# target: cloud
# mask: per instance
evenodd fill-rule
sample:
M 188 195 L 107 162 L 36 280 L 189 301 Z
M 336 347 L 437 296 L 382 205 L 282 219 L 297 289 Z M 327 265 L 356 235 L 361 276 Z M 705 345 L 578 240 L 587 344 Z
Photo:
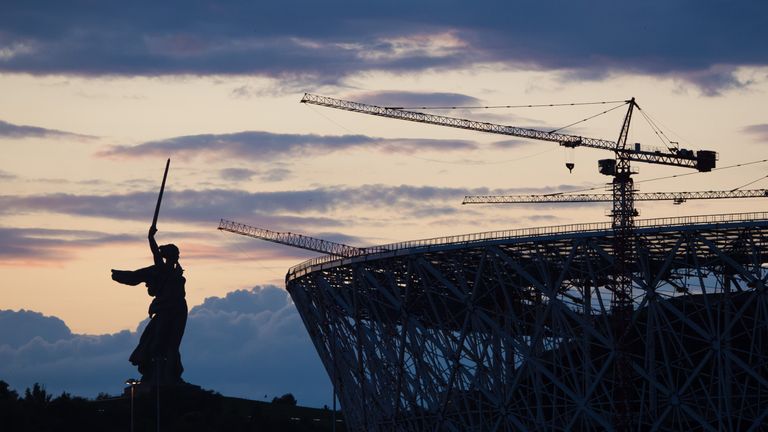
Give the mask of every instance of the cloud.
M 96 247 L 115 245 L 123 246 L 127 244 L 142 245 L 146 242 L 144 235 L 135 233 L 131 234 L 109 234 L 93 231 L 63 230 L 54 230 L 34 228 L 12 228 L 0 227 L 0 265 L 45 265 L 50 264 L 59 265 L 64 261 L 77 258 L 78 252 Z M 246 261 L 263 260 L 302 260 L 317 256 L 317 253 L 268 242 L 214 231 L 216 224 L 210 223 L 210 230 L 203 233 L 193 232 L 163 231 L 159 238 L 170 239 L 181 248 L 183 259 L 207 259 L 220 260 L 222 256 L 227 256 L 229 260 L 238 259 Z M 280 218 L 256 218 L 247 222 L 258 224 L 264 223 L 266 227 L 273 228 L 283 226 L 304 227 L 308 226 L 307 221 L 289 217 L 284 219 Z M 346 241 L 353 245 L 360 245 L 366 242 L 362 239 L 333 232 L 324 231 L 313 236 L 339 242 Z
M 4 323 L 15 324 L 12 332 L 0 332 L 0 378 L 19 390 L 29 387 L 36 382 L 43 384 L 53 394 L 65 391 L 86 396 L 94 396 L 101 392 L 118 393 L 121 384 L 132 372 L 126 359 L 138 339 L 137 335 L 128 331 L 124 331 L 113 334 L 96 336 L 72 334 L 68 327 L 57 317 L 46 317 L 39 313 L 21 310 L 17 312 L 3 310 L 0 316 Z
M 261 177 L 260 175 L 261 180 L 269 182 L 276 182 L 284 180 L 288 178 L 292 175 L 291 171 L 285 168 L 272 168 L 262 173 Z
M 285 291 L 273 286 L 266 286 L 232 292 L 221 298 L 207 298 L 203 304 L 191 309 L 182 354 L 185 359 L 186 379 L 231 395 L 260 398 L 267 393 L 269 397 L 291 391 L 301 403 L 319 405 L 329 402 L 331 392 L 330 383 L 304 327 L 296 309 Z
M 224 4 L 169 1 L 160 6 L 147 0 L 121 5 L 96 5 L 83 0 L 64 4 L 51 0 L 41 3 L 14 2 L 6 7 L 0 21 L 0 67 L 1 71 L 40 74 L 108 75 L 208 75 L 235 74 L 258 75 L 321 85 L 336 83 L 353 74 L 370 71 L 406 72 L 440 68 L 462 68 L 484 63 L 495 63 L 519 69 L 573 71 L 583 77 L 625 72 L 678 77 L 699 86 L 710 95 L 734 85 L 733 73 L 725 69 L 737 66 L 765 66 L 768 56 L 760 41 L 768 40 L 768 30 L 763 22 L 768 4 L 759 0 L 744 1 L 730 8 L 721 3 L 684 0 L 676 2 L 632 3 L 596 0 L 588 6 L 565 0 L 513 3 L 496 0 L 479 1 L 464 7 L 448 7 L 436 0 L 417 2 L 398 0 L 374 5 L 348 0 L 332 0 L 321 3 L 299 0 L 269 4 L 235 0 Z M 720 77 L 701 75 L 716 66 L 724 68 Z
M 187 381 L 231 396 L 260 399 L 267 393 L 268 399 L 291 391 L 302 405 L 319 406 L 330 403 L 331 393 L 330 383 L 294 305 L 285 291 L 273 285 L 230 292 L 225 297 L 209 297 L 200 305 L 191 308 L 181 349 L 185 371 L 183 377 Z M 125 331 L 104 335 L 73 335 L 59 319 L 27 311 L 0 311 L 0 323 L 15 323 L 14 333 L 0 330 L 0 377 L 19 390 L 40 382 L 53 394 L 65 391 L 78 395 L 94 396 L 100 392 L 120 393 L 125 378 L 138 375 L 127 359 L 138 341 L 138 336 L 146 322 L 142 323 L 137 332 Z
M 370 92 L 355 94 L 348 98 L 357 101 L 371 101 L 368 103 L 387 107 L 416 108 L 424 106 L 433 107 L 444 107 L 475 106 L 481 105 L 481 101 L 477 98 L 457 93 L 425 92 L 384 91 Z
M 342 226 L 343 222 L 327 216 L 315 216 L 340 209 L 382 209 L 404 212 L 414 212 L 437 205 L 457 206 L 465 195 L 490 195 L 548 193 L 580 187 L 565 185 L 537 188 L 516 188 L 492 190 L 485 188 L 472 189 L 426 186 L 372 184 L 355 187 L 327 186 L 301 190 L 264 192 L 224 189 L 194 190 L 166 190 L 163 205 L 163 219 L 209 225 L 218 223 L 220 218 L 241 221 L 253 221 L 278 230 L 292 226 Z M 152 208 L 146 204 L 156 201 L 156 191 L 109 195 L 50 194 L 23 196 L 6 195 L 0 197 L 0 214 L 55 213 L 79 216 L 100 217 L 122 220 L 150 220 Z
M 98 155 L 116 157 L 148 157 L 173 155 L 181 157 L 208 156 L 214 158 L 228 158 L 264 161 L 289 156 L 294 159 L 299 155 L 306 157 L 330 152 L 362 148 L 374 148 L 385 152 L 410 153 L 422 150 L 437 150 L 444 151 L 473 149 L 477 147 L 472 142 L 464 140 L 412 139 L 388 139 L 357 135 L 326 136 L 311 134 L 282 134 L 259 131 L 247 131 L 227 134 L 208 134 L 181 136 L 162 140 L 146 142 L 135 146 L 115 146 L 103 151 Z
M 184 259 L 218 259 L 235 249 L 240 252 L 233 257 L 246 260 L 305 259 L 317 254 L 214 230 L 222 218 L 281 232 L 294 232 L 360 247 L 374 245 L 375 239 L 351 236 L 342 233 L 351 225 L 363 223 L 385 223 L 391 212 L 403 217 L 422 218 L 459 217 L 469 211 L 459 205 L 465 195 L 495 195 L 549 193 L 566 190 L 583 189 L 585 185 L 561 185 L 538 188 L 495 189 L 479 188 L 473 189 L 402 185 L 398 186 L 375 184 L 355 187 L 338 187 L 330 186 L 291 191 L 255 192 L 228 189 L 165 191 L 163 220 L 195 224 L 208 229 L 204 232 L 167 231 L 161 228 L 161 239 L 170 239 L 181 247 Z M 75 258 L 80 251 L 96 247 L 143 243 L 143 233 L 106 233 L 98 231 L 0 227 L 0 264 L 46 264 Z M 108 195 L 48 194 L 26 196 L 0 195 L 0 214 L 58 214 L 86 217 L 98 217 L 123 221 L 150 221 L 153 207 L 147 206 L 157 198 L 153 191 Z M 357 210 L 371 210 L 377 219 L 365 219 Z
M 505 140 L 494 142 L 493 145 L 495 148 L 506 149 L 510 149 L 522 147 L 530 144 L 531 142 L 530 140 L 512 139 L 508 139 L 510 140 Z
M 112 243 L 125 243 L 134 240 L 133 236 L 109 234 L 96 231 L 74 230 L 62 230 L 35 228 L 16 228 L 0 227 L 0 264 L 19 261 L 40 263 L 44 261 L 60 261 L 73 258 L 77 249 L 91 248 Z
M 719 96 L 725 91 L 733 89 L 738 89 L 748 87 L 754 81 L 740 79 L 737 73 L 738 67 L 734 65 L 713 65 L 706 69 L 679 72 L 678 77 L 697 86 L 702 93 L 706 96 Z
M 345 235 L 339 231 L 347 230 L 350 224 L 362 222 L 354 212 L 350 216 L 354 221 L 326 214 L 333 210 L 376 209 L 408 215 L 428 214 L 436 216 L 459 206 L 460 199 L 467 191 L 462 189 L 404 186 L 365 185 L 360 187 L 324 187 L 304 190 L 275 192 L 252 192 L 222 189 L 197 191 L 189 190 L 165 190 L 163 220 L 196 224 L 210 229 L 205 233 L 165 231 L 161 226 L 160 239 L 169 239 L 181 247 L 183 259 L 220 260 L 222 255 L 245 260 L 301 260 L 316 256 L 317 252 L 310 252 L 214 230 L 221 218 L 233 220 L 253 226 L 283 232 L 294 232 L 356 246 L 370 246 L 373 240 Z M 81 250 L 112 244 L 142 244 L 142 233 L 107 234 L 95 231 L 60 230 L 0 227 L 0 264 L 45 265 L 75 258 Z M 122 221 L 130 220 L 147 221 L 151 219 L 152 208 L 146 205 L 156 199 L 155 192 L 137 192 L 117 195 L 91 195 L 57 194 L 26 196 L 0 196 L 0 214 L 24 214 L 35 213 L 107 218 Z M 477 193 L 488 193 L 485 188 Z
M 21 125 L 16 125 L 0 120 L 0 138 L 22 139 L 25 138 L 74 138 L 80 140 L 96 138 L 92 136 L 79 134 L 63 131 L 33 126 Z M 0 64 L 2 64 L 2 56 L 0 56 Z
M 253 177 L 258 174 L 258 171 L 242 168 L 228 168 L 220 171 L 220 175 L 223 179 L 231 181 L 245 181 L 249 180 Z
M 768 123 L 766 124 L 756 124 L 747 126 L 743 128 L 743 132 L 747 133 L 754 136 L 757 140 L 768 141 Z
M 17 312 L 10 310 L 0 310 L 0 345 L 7 345 L 13 348 L 18 348 L 26 344 L 34 338 L 32 337 L 37 337 L 49 343 L 54 343 L 60 340 L 66 340 L 71 339 L 73 335 L 70 330 L 62 320 L 56 317 L 48 317 L 38 312 L 22 310 Z
M 261 180 L 267 182 L 278 182 L 289 178 L 292 174 L 291 170 L 284 168 L 272 168 L 265 170 L 256 170 L 245 168 L 228 168 L 220 170 L 219 174 L 222 179 L 232 182 L 237 182 L 248 181 L 257 176 Z

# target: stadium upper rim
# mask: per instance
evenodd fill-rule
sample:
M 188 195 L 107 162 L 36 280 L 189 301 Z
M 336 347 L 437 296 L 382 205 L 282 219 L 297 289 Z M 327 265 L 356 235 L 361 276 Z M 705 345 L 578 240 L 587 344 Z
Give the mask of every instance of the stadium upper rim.
M 360 248 L 361 254 L 350 257 L 340 257 L 332 255 L 325 255 L 313 258 L 291 267 L 286 275 L 286 283 L 312 272 L 360 262 L 371 261 L 393 257 L 429 252 L 476 247 L 502 243 L 532 242 L 581 237 L 605 237 L 614 234 L 610 222 L 572 224 L 474 233 L 400 242 L 364 248 Z M 710 229 L 722 227 L 753 226 L 768 226 L 768 212 L 753 212 L 646 219 L 635 220 L 636 233 L 641 234 L 698 229 Z

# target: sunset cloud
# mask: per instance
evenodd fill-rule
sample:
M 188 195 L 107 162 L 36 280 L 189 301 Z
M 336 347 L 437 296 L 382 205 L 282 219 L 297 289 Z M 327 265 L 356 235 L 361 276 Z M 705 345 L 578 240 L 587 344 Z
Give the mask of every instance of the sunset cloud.
M 95 231 L 73 230 L 62 230 L 35 228 L 16 228 L 0 227 L 0 265 L 4 264 L 24 262 L 33 262 L 40 263 L 48 261 L 53 262 L 61 262 L 75 257 L 77 250 L 88 249 L 96 247 L 126 243 L 134 240 L 132 236 L 109 234 Z
M 474 97 L 457 93 L 435 92 L 377 91 L 371 92 L 359 93 L 349 96 L 350 99 L 358 101 L 366 101 L 372 104 L 388 107 L 418 107 L 427 106 L 432 107 L 475 106 L 483 104 L 480 100 Z
M 753 136 L 758 140 L 763 141 L 768 141 L 768 123 L 763 124 L 756 124 L 747 126 L 743 128 L 743 131 Z
M 115 146 L 98 153 L 102 156 L 113 157 L 132 157 L 136 158 L 175 155 L 184 158 L 190 158 L 196 156 L 204 156 L 216 159 L 228 158 L 261 161 L 276 159 L 289 156 L 294 159 L 332 152 L 365 148 L 396 153 L 414 153 L 419 151 L 432 150 L 446 151 L 475 149 L 476 145 L 470 141 L 461 140 L 413 139 L 389 139 L 358 135 L 329 136 L 310 134 L 281 134 L 259 131 L 247 131 L 227 134 L 207 134 L 183 136 L 148 142 L 133 146 Z
M 67 138 L 81 140 L 92 139 L 96 137 L 58 130 L 26 125 L 17 125 L 0 120 L 0 138 L 18 139 L 31 138 Z M 2 64 L 1 58 L 0 60 L 0 64 Z
M 492 0 L 476 2 L 471 9 L 444 7 L 444 3 L 395 1 L 365 5 L 349 0 L 334 0 L 321 5 L 304 1 L 266 5 L 240 0 L 220 5 L 171 1 L 161 5 L 144 0 L 122 5 L 97 5 L 79 0 L 62 5 L 54 1 L 9 4 L 0 18 L 1 38 L 0 71 L 40 74 L 156 76 L 161 75 L 257 75 L 316 83 L 337 83 L 351 75 L 369 71 L 408 72 L 496 64 L 517 69 L 573 71 L 568 76 L 586 79 L 612 73 L 636 73 L 676 77 L 699 87 L 707 95 L 742 84 L 732 70 L 739 66 L 766 66 L 768 55 L 757 41 L 768 40 L 768 31 L 763 24 L 768 5 L 760 1 L 745 1 L 734 7 L 691 0 L 673 3 L 618 3 L 606 0 L 595 1 L 588 7 L 569 1 L 509 3 Z
M 242 190 L 225 189 L 166 191 L 163 206 L 164 217 L 172 220 L 199 223 L 219 222 L 220 217 L 238 219 L 291 216 L 300 218 L 311 217 L 307 213 L 326 213 L 339 208 L 395 209 L 400 208 L 404 211 L 416 211 L 422 207 L 430 207 L 435 204 L 458 206 L 465 195 L 480 195 L 517 193 L 552 192 L 553 188 L 525 188 L 493 191 L 486 188 L 465 189 L 445 187 L 371 184 L 356 187 L 344 186 L 335 187 L 331 186 L 300 190 L 265 192 L 250 192 Z M 127 194 L 97 195 L 53 194 L 22 196 L 7 195 L 0 197 L 0 214 L 15 214 L 33 212 L 109 218 L 124 220 L 145 220 L 152 215 L 146 204 L 154 201 L 156 192 L 136 192 Z M 330 221 L 312 216 L 316 224 L 334 226 Z M 312 221 L 301 219 L 304 224 Z

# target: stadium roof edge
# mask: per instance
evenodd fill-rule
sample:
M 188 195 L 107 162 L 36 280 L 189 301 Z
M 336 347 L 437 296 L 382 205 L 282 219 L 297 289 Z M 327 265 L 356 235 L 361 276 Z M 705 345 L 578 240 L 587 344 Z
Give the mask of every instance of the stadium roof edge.
M 356 256 L 343 258 L 331 255 L 324 255 L 300 263 L 290 268 L 286 276 L 286 282 L 314 271 L 352 263 L 425 252 L 447 250 L 504 243 L 546 241 L 569 238 L 590 237 L 602 237 L 612 235 L 611 223 L 607 222 L 589 223 L 539 227 L 474 233 L 407 241 L 363 248 L 367 253 Z M 733 227 L 750 225 L 761 226 L 768 226 L 768 212 L 754 212 L 750 213 L 739 213 L 644 219 L 635 220 L 636 233 L 642 234 L 672 230 L 680 231 L 697 230 L 707 230 L 723 226 Z

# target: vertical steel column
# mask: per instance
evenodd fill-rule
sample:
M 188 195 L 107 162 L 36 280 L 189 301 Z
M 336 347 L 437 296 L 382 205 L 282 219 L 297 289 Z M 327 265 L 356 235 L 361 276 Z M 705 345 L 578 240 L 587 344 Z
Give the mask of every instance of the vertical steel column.
M 631 322 L 633 308 L 632 299 L 632 281 L 630 265 L 635 263 L 634 217 L 636 213 L 634 206 L 634 191 L 630 161 L 624 154 L 635 101 L 632 97 L 617 141 L 616 156 L 616 170 L 612 183 L 613 204 L 612 215 L 612 226 L 614 233 L 614 253 L 615 271 L 612 282 L 613 295 L 612 300 L 613 332 L 616 345 L 614 408 L 614 426 L 617 431 L 628 431 L 632 422 L 632 409 L 630 402 L 631 381 L 628 376 L 631 366 L 626 345 L 626 334 Z

